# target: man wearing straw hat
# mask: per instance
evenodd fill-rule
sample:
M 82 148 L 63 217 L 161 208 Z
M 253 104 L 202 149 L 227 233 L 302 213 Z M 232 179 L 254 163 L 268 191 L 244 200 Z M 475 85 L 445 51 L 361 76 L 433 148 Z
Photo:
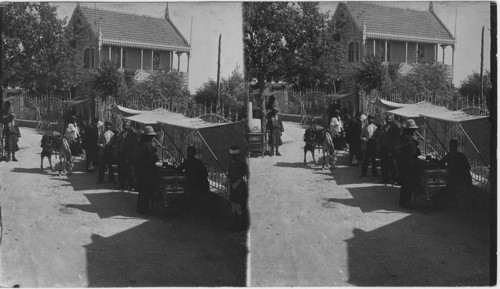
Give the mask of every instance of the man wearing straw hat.
M 159 160 L 156 154 L 156 149 L 153 144 L 152 140 L 156 134 L 151 126 L 146 126 L 142 134 L 141 139 L 136 150 L 138 155 L 134 156 L 136 160 L 135 165 L 135 171 L 137 179 L 136 188 L 138 192 L 137 207 L 137 212 L 140 214 L 147 214 L 149 211 L 150 201 L 154 191 L 156 180 L 156 175 L 157 169 L 156 162 Z
M 418 164 L 418 157 L 420 154 L 420 150 L 418 147 L 418 141 L 415 133 L 418 127 L 413 119 L 407 119 L 401 138 L 401 144 L 398 148 L 398 159 L 399 181 L 401 184 L 399 205 L 403 208 L 410 208 L 412 195 L 419 184 L 419 177 L 421 174 Z
M 248 229 L 249 222 L 248 218 L 249 218 L 247 205 L 248 199 L 248 190 L 247 179 L 249 175 L 247 163 L 240 159 L 240 149 L 236 146 L 232 146 L 229 151 L 231 159 L 230 160 L 228 175 L 229 181 L 229 186 L 230 198 L 233 215 L 233 221 L 231 225 L 226 228 L 236 232 L 243 231 Z

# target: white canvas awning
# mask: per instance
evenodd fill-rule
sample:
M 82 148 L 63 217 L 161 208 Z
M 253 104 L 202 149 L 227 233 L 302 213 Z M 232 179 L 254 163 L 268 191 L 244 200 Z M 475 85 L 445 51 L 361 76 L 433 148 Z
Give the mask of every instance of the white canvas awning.
M 113 112 L 120 114 L 125 117 L 139 114 L 144 113 L 149 111 L 137 110 L 131 109 L 123 107 L 123 106 L 116 105 L 112 108 L 113 110 Z
M 419 118 L 421 113 L 428 113 L 437 114 L 449 111 L 448 109 L 442 106 L 438 106 L 428 102 L 424 101 L 418 103 L 412 104 L 408 104 L 401 108 L 396 109 L 388 111 L 389 113 L 401 116 L 408 118 Z
M 426 111 L 421 113 L 420 116 L 425 117 L 436 119 L 449 122 L 458 123 L 469 121 L 472 121 L 484 119 L 488 118 L 488 116 L 480 116 L 468 114 L 463 111 L 455 111 L 447 110 L 449 111 L 441 112 L 437 113 L 432 111 L 428 112 Z
M 407 104 L 398 103 L 385 100 L 379 98 L 375 101 L 374 105 L 384 108 L 386 110 L 392 110 L 400 108 L 407 106 Z

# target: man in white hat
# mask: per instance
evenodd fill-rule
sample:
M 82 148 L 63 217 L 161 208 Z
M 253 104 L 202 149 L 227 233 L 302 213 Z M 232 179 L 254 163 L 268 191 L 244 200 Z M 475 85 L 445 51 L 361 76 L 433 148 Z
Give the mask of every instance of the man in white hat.
M 151 126 L 146 126 L 142 134 L 141 139 L 136 150 L 137 154 L 134 158 L 135 160 L 135 171 L 137 179 L 136 188 L 138 192 L 137 207 L 137 212 L 140 214 L 147 214 L 149 211 L 150 201 L 154 191 L 156 180 L 156 176 L 157 168 L 156 163 L 159 159 L 156 153 L 157 151 L 152 142 L 153 139 L 156 134 Z
M 408 119 L 403 130 L 401 138 L 401 144 L 398 148 L 399 153 L 398 156 L 398 166 L 399 176 L 398 181 L 401 185 L 399 205 L 403 208 L 410 208 L 411 204 L 411 199 L 415 189 L 417 188 L 419 180 L 418 179 L 419 174 L 418 157 L 421 153 L 418 147 L 418 141 L 415 133 L 418 127 L 413 119 Z
M 235 231 L 243 231 L 248 229 L 249 222 L 248 218 L 249 218 L 247 206 L 248 198 L 248 188 L 247 179 L 249 176 L 248 166 L 240 157 L 240 149 L 236 146 L 232 146 L 229 151 L 231 159 L 230 161 L 228 174 L 230 198 L 233 215 L 233 221 L 231 225 L 226 228 Z

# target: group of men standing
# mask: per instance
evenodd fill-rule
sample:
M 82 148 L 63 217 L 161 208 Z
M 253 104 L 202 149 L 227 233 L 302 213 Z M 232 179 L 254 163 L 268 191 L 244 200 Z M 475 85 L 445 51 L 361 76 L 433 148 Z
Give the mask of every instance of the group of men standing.
M 350 166 L 358 166 L 357 162 L 362 160 L 361 177 L 366 177 L 369 164 L 371 167 L 372 176 L 379 177 L 376 161 L 377 157 L 380 156 L 380 162 L 382 178 L 381 183 L 397 183 L 397 159 L 396 148 L 400 145 L 401 131 L 397 124 L 395 123 L 392 115 L 387 115 L 385 121 L 385 125 L 376 125 L 374 117 L 370 115 L 366 116 L 367 124 L 363 127 L 361 118 L 363 114 L 357 113 L 354 118 L 349 120 L 346 127 L 346 141 L 349 145 L 350 152 L 349 159 Z M 415 124 L 413 120 L 410 121 L 405 129 L 413 130 L 418 128 Z
M 138 143 L 137 135 L 132 129 L 129 121 L 122 122 L 122 131 L 120 132 L 112 129 L 112 125 L 109 121 L 104 123 L 104 128 L 100 129 L 98 125 L 99 123 L 98 119 L 94 118 L 90 124 L 85 127 L 82 132 L 82 147 L 86 153 L 86 172 L 95 172 L 95 166 L 99 166 L 98 178 L 97 183 L 103 183 L 106 169 L 108 170 L 108 175 L 109 181 L 114 183 L 114 169 L 113 165 L 117 163 L 118 172 L 119 188 L 121 190 L 134 188 L 134 182 L 133 171 L 131 162 L 133 149 Z

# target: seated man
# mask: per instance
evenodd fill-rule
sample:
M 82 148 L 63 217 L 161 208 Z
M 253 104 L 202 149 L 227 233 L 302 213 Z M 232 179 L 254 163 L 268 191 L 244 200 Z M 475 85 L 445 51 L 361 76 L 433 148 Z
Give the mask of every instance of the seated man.
M 446 181 L 447 181 L 447 186 L 446 190 L 448 198 L 458 195 L 460 199 L 460 195 L 466 192 L 467 188 L 472 185 L 472 178 L 470 172 L 471 168 L 466 156 L 462 153 L 458 151 L 458 141 L 455 139 L 451 139 L 449 143 L 449 147 L 450 151 L 440 162 L 442 166 L 446 166 L 449 171 Z
M 204 194 L 209 192 L 208 172 L 204 163 L 199 159 L 195 157 L 197 153 L 195 146 L 189 146 L 187 149 L 187 157 L 181 165 L 177 167 L 177 172 L 185 172 L 188 182 L 188 187 L 186 188 L 189 194 L 192 207 L 197 205 L 199 199 L 204 197 L 203 193 Z

